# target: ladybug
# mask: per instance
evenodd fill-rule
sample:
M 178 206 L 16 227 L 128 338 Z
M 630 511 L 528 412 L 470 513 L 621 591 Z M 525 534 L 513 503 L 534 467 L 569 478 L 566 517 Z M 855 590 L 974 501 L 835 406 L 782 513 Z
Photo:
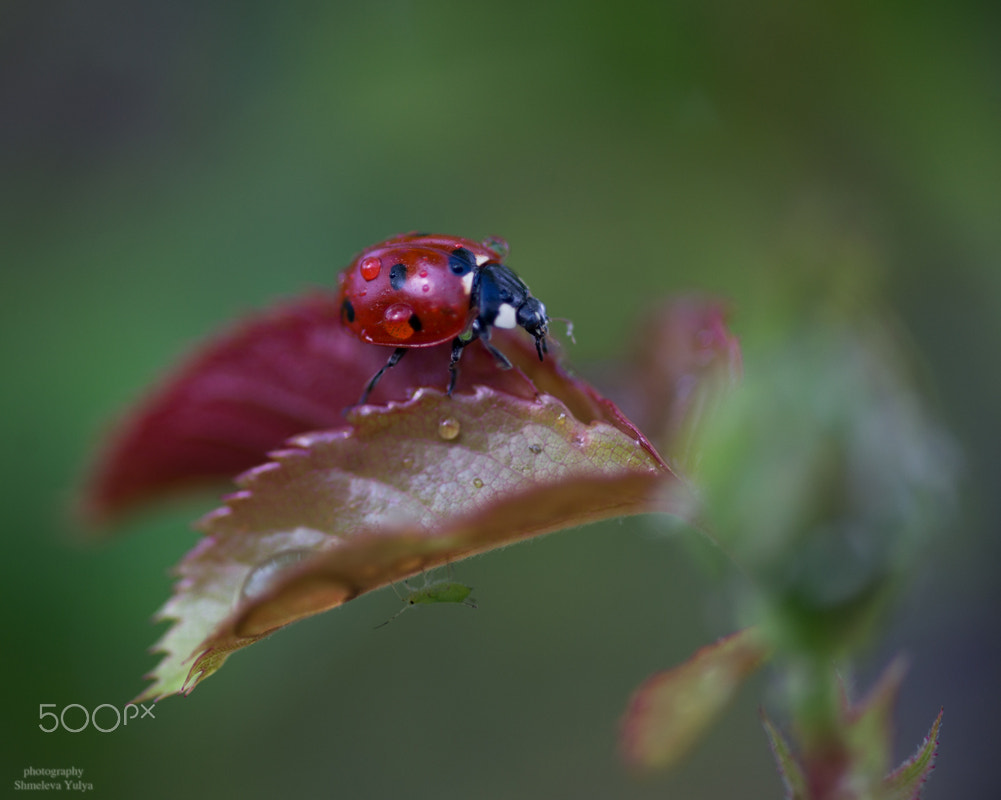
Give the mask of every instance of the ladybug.
M 434 346 L 452 340 L 447 394 L 451 396 L 458 376 L 457 364 L 464 348 L 479 338 L 504 370 L 511 367 L 510 361 L 489 342 L 492 328 L 523 328 L 534 337 L 539 360 L 544 360 L 549 319 L 545 307 L 511 268 L 502 263 L 508 247 L 503 240 L 490 239 L 481 244 L 463 238 L 411 232 L 388 239 L 362 252 L 340 275 L 338 298 L 342 323 L 364 342 L 396 348 L 386 363 L 368 382 L 358 403 L 363 405 L 385 372 L 399 362 L 410 348 Z

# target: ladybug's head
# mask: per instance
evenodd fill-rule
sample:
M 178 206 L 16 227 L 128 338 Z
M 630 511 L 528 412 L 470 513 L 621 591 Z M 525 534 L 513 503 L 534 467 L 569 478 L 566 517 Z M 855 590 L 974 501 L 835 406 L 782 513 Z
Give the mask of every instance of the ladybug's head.
M 509 266 L 494 262 L 488 262 L 477 268 L 472 288 L 472 304 L 479 312 L 473 326 L 474 336 L 489 335 L 489 327 L 494 326 L 504 329 L 511 329 L 520 326 L 534 337 L 538 355 L 541 361 L 547 351 L 546 336 L 548 332 L 548 318 L 545 307 L 539 300 L 532 296 L 527 286 Z
M 548 318 L 544 304 L 530 295 L 518 309 L 517 314 L 517 324 L 523 328 L 534 337 L 537 351 L 540 361 L 544 360 L 544 355 L 547 351 L 546 337 L 548 332 Z

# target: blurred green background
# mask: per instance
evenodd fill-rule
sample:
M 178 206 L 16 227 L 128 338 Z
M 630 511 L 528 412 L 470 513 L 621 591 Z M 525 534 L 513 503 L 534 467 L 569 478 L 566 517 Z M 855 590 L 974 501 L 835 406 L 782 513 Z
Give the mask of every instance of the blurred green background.
M 38 704 L 121 705 L 138 693 L 155 659 L 143 650 L 160 634 L 148 621 L 170 592 L 168 570 L 197 539 L 187 524 L 216 502 L 207 496 L 132 521 L 108 544 L 86 545 L 66 521 L 73 490 L 104 426 L 200 338 L 244 313 L 316 285 L 329 286 L 356 251 L 397 231 L 423 229 L 511 241 L 511 262 L 555 315 L 573 318 L 578 342 L 571 360 L 584 368 L 622 358 L 636 312 L 657 297 L 695 286 L 733 298 L 736 330 L 750 341 L 769 330 L 764 301 L 845 269 L 862 272 L 908 329 L 942 416 L 965 448 L 959 520 L 941 535 L 879 644 L 865 656 L 865 680 L 900 649 L 913 659 L 898 712 L 898 755 L 910 754 L 944 704 L 941 756 L 926 797 L 995 797 L 1001 662 L 997 533 L 1001 516 L 997 353 L 1001 345 L 1001 10 L 987 3 L 593 3 L 423 3 L 386 0 L 368 3 L 5 3 L 0 15 L 0 318 L 4 382 L 0 432 L 7 555 L 0 561 L 4 784 L 9 790 L 27 767 L 80 767 L 102 797 L 687 797 L 779 797 L 781 790 L 755 708 L 769 697 L 768 676 L 759 677 L 683 769 L 636 783 L 621 770 L 615 751 L 617 719 L 635 685 L 731 627 L 726 595 L 693 561 L 694 533 L 665 536 L 663 519 L 626 520 L 551 536 L 461 564 L 457 578 L 474 586 L 481 609 L 424 608 L 375 633 L 399 602 L 385 590 L 300 624 L 238 655 L 190 697 L 168 699 L 147 719 L 111 733 L 41 733 Z

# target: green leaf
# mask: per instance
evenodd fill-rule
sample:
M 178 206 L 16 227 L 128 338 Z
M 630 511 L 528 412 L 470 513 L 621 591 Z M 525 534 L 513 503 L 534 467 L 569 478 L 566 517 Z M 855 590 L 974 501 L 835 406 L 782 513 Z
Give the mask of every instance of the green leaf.
M 874 784 L 883 778 L 889 768 L 893 741 L 893 714 L 900 688 L 907 671 L 906 659 L 897 656 L 884 671 L 875 685 L 862 702 L 852 704 L 845 695 L 843 701 L 846 740 L 852 754 L 852 771 L 867 782 Z
M 873 800 L 916 800 L 933 766 L 937 748 L 940 713 L 923 745 L 914 756 L 888 776 L 886 770 L 892 743 L 892 713 L 906 669 L 904 658 L 896 658 L 884 671 L 877 683 L 862 702 L 852 703 L 844 686 L 836 725 L 820 736 L 805 734 L 802 716 L 794 727 L 798 735 L 800 752 L 797 756 L 762 712 L 762 717 L 789 800 L 811 800 L 822 798 L 869 798 Z
M 922 788 L 934 768 L 937 752 L 940 726 L 944 710 L 940 710 L 926 738 L 915 754 L 887 776 L 884 782 L 881 800 L 919 800 Z
M 241 490 L 199 524 L 208 536 L 181 562 L 175 593 L 158 615 L 175 622 L 155 648 L 167 654 L 153 673 L 143 700 L 190 690 L 220 666 L 228 655 L 294 621 L 340 605 L 368 591 L 425 570 L 522 539 L 605 518 L 676 508 L 678 493 L 663 491 L 678 481 L 639 435 L 632 436 L 611 404 L 605 418 L 582 423 L 560 400 L 546 394 L 529 401 L 480 386 L 473 394 L 448 398 L 436 390 L 421 389 L 407 402 L 356 408 L 348 418 L 349 429 L 303 435 L 291 440 L 292 448 L 273 454 L 272 461 L 243 475 L 237 482 Z
M 755 628 L 736 633 L 700 650 L 691 658 L 679 666 L 648 678 L 633 695 L 622 720 L 620 744 L 623 757 L 630 766 L 642 769 L 662 769 L 675 765 L 686 755 L 730 701 L 745 679 L 759 667 L 768 656 L 769 648 Z
M 807 784 L 802 768 L 794 756 L 788 743 L 777 728 L 773 724 L 762 709 L 760 713 L 762 723 L 767 735 L 785 790 L 785 800 L 809 800 Z

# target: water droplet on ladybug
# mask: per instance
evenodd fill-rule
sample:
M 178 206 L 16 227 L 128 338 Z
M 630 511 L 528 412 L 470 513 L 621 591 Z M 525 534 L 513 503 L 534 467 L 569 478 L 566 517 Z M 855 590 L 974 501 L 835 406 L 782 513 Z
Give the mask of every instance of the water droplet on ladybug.
M 369 256 L 362 261 L 360 267 L 360 272 L 363 278 L 367 281 L 371 281 L 377 278 L 381 270 L 381 261 L 379 257 L 375 256 Z
M 429 293 L 431 288 L 430 285 L 425 283 L 422 287 L 422 292 L 425 293 Z
M 384 311 L 382 324 L 385 331 L 393 338 L 401 341 L 411 338 L 415 331 L 410 319 L 414 316 L 413 309 L 407 304 L 393 304 Z
M 249 573 L 245 579 L 240 594 L 240 600 L 255 600 L 267 594 L 279 581 L 282 574 L 292 569 L 312 556 L 316 551 L 306 548 L 296 548 L 283 551 L 257 564 Z
M 443 440 L 450 441 L 456 439 L 459 435 L 461 431 L 461 425 L 459 421 L 451 417 L 441 419 L 438 425 L 438 434 Z
M 427 278 L 429 273 L 426 269 L 421 269 L 418 274 L 420 278 Z
M 496 252 L 502 262 L 507 258 L 510 248 L 508 242 L 503 238 L 496 236 L 490 236 L 482 242 L 483 246 Z

